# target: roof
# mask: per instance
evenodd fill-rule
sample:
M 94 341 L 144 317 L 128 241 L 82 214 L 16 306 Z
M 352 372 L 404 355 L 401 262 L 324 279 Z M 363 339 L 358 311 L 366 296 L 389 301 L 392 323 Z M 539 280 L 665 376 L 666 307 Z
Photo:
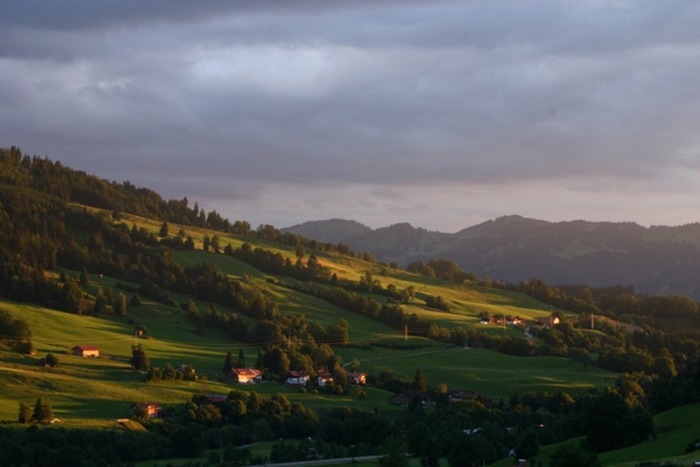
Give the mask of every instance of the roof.
M 93 345 L 77 345 L 72 349 L 78 349 L 84 351 L 98 351 L 99 349 L 97 346 Z
M 130 406 L 133 407 L 142 408 L 144 409 L 149 407 L 153 407 L 160 408 L 160 404 L 156 402 L 135 402 Z
M 235 368 L 231 371 L 239 376 L 257 377 L 262 375 L 262 371 L 258 369 L 250 368 Z

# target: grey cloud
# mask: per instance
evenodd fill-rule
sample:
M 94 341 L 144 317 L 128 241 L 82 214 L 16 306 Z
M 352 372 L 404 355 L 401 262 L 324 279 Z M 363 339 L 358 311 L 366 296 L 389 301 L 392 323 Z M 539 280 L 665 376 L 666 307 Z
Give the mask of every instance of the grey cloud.
M 0 140 L 114 179 L 136 181 L 174 197 L 200 197 L 220 206 L 227 199 L 266 204 L 266 186 L 285 191 L 299 186 L 300 209 L 332 211 L 348 196 L 320 204 L 311 190 L 327 191 L 326 184 L 364 187 L 351 212 L 384 208 L 397 212 L 430 211 L 428 204 L 412 198 L 406 187 L 489 186 L 558 180 L 616 179 L 621 183 L 660 180 L 677 168 L 697 168 L 699 140 L 692 122 L 698 122 L 700 41 L 695 30 L 700 18 L 700 4 L 688 1 L 593 2 L 521 1 L 457 2 L 316 2 L 300 5 L 289 2 L 82 2 L 63 0 L 38 8 L 35 2 L 13 2 L 0 5 L 0 25 L 6 32 L 0 47 Z

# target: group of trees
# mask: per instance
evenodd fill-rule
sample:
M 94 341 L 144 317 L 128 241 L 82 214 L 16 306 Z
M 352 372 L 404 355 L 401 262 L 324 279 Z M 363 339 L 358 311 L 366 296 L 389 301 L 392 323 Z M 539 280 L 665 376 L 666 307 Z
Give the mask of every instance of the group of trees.
M 655 428 L 649 411 L 639 404 L 632 403 L 616 388 L 576 395 L 540 392 L 513 393 L 509 401 L 496 404 L 479 400 L 451 402 L 445 397 L 435 397 L 436 404 L 428 411 L 420 404 L 412 405 L 398 418 L 384 415 L 378 411 L 370 412 L 344 407 L 313 411 L 280 395 L 263 398 L 254 392 L 232 391 L 225 400 L 212 401 L 205 396 L 195 396 L 186 406 L 184 415 L 190 436 L 180 455 L 194 456 L 224 439 L 233 446 L 280 438 L 314 439 L 310 444 L 305 441 L 276 446 L 273 462 L 301 460 L 311 452 L 322 458 L 365 454 L 380 451 L 389 452 L 394 444 L 405 446 L 402 452 L 408 451 L 421 459 L 421 465 L 438 465 L 438 458 L 446 459 L 450 467 L 478 465 L 494 462 L 510 454 L 518 458 L 529 458 L 537 454 L 540 446 L 582 436 L 584 441 L 580 447 L 562 449 L 555 454 L 555 465 L 576 465 L 570 462 L 579 462 L 583 465 L 597 465 L 596 453 L 631 445 L 655 436 Z M 444 392 L 442 387 L 429 388 L 418 371 L 410 387 L 422 385 L 424 390 Z
M 319 412 L 309 409 L 298 403 L 291 402 L 286 396 L 279 394 L 263 397 L 254 392 L 248 393 L 234 390 L 223 400 L 212 400 L 206 396 L 193 396 L 182 411 L 182 420 L 186 423 L 183 429 L 190 435 L 180 440 L 177 454 L 186 457 L 196 456 L 204 449 L 225 446 L 240 446 L 256 441 L 268 441 L 281 438 L 314 439 L 312 443 L 317 456 L 337 457 L 349 454 L 353 448 L 355 453 L 370 454 L 391 435 L 398 435 L 398 431 L 390 419 L 377 413 L 342 407 Z M 308 454 L 310 446 L 300 449 L 292 448 L 290 444 L 283 449 L 279 445 L 275 450 L 276 454 L 270 459 L 276 462 L 299 460 L 302 452 Z M 177 423 L 177 415 L 166 423 Z M 178 429 L 173 427 L 166 430 Z
M 53 411 L 50 401 L 45 402 L 42 398 L 38 398 L 36 401 L 33 409 L 28 403 L 21 401 L 19 405 L 19 410 L 18 419 L 19 423 L 26 424 L 33 422 L 39 423 L 51 421 L 53 418 Z
M 21 353 L 31 353 L 33 350 L 33 345 L 31 339 L 31 331 L 27 322 L 21 319 L 14 318 L 10 313 L 3 309 L 0 309 L 0 345 Z
M 0 452 L 2 452 L 2 463 L 8 467 L 31 466 L 48 467 L 58 465 L 120 465 L 141 460 L 154 460 L 172 456 L 174 451 L 170 441 L 167 437 L 150 433 L 113 430 L 103 430 L 53 427 L 49 429 L 32 429 L 20 430 L 10 426 L 0 426 Z

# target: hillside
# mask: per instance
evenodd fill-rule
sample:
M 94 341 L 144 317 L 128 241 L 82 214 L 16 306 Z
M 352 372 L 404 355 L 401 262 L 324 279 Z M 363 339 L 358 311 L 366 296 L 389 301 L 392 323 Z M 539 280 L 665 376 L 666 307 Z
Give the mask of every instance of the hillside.
M 100 179 L 43 158 L 25 156 L 15 148 L 0 151 L 0 325 L 0 421 L 0 447 L 10 465 L 34 465 L 34 452 L 45 452 L 66 464 L 79 465 L 84 455 L 117 463 L 203 456 L 242 456 L 246 463 L 308 459 L 311 439 L 315 456 L 322 458 L 381 454 L 397 440 L 408 445 L 416 457 L 432 462 L 477 458 L 493 463 L 515 449 L 528 455 L 534 435 L 542 446 L 584 436 L 591 451 L 605 451 L 634 444 L 654 434 L 653 413 L 700 400 L 700 347 L 693 324 L 700 316 L 698 304 L 687 297 L 635 296 L 627 290 L 558 289 L 538 280 L 510 286 L 477 279 L 447 260 L 430 260 L 422 268 L 404 269 L 330 242 L 321 242 L 267 225 L 254 230 L 244 221 L 231 222 L 184 200 L 167 202 L 149 190 Z M 444 236 L 399 225 L 390 228 L 395 242 L 413 234 L 417 250 L 427 248 L 425 239 Z M 234 367 L 260 369 L 263 381 L 254 385 L 235 384 Z M 102 353 L 98 359 L 72 355 L 76 345 L 95 345 Z M 151 420 L 138 403 L 162 406 L 162 416 Z M 268 446 L 258 459 L 241 447 L 254 443 Z M 608 438 L 598 436 L 601 426 L 614 426 L 612 418 L 622 424 Z M 56 418 L 60 427 L 46 423 Z
M 353 250 L 372 252 L 380 261 L 394 262 L 403 266 L 415 261 L 426 261 L 438 257 L 453 260 L 462 268 L 479 276 L 515 283 L 533 278 L 539 278 L 550 284 L 583 284 L 594 287 L 617 286 L 633 286 L 638 293 L 653 294 L 681 294 L 700 299 L 700 289 L 694 279 L 700 272 L 700 223 L 674 227 L 656 226 L 647 228 L 631 223 L 572 221 L 555 223 L 514 216 L 507 216 L 464 229 L 454 234 L 444 234 L 401 224 L 364 232 L 358 235 L 349 230 L 346 236 L 336 236 L 335 241 L 346 242 Z M 320 240 L 328 224 L 337 226 L 338 220 L 304 223 L 303 236 Z M 284 230 L 300 234 L 299 225 Z
M 344 241 L 349 238 L 353 238 L 372 231 L 372 229 L 358 222 L 349 220 L 337 219 L 331 219 L 323 221 L 309 221 L 287 229 L 280 229 L 283 231 L 288 231 L 301 236 L 323 242 L 336 244 Z

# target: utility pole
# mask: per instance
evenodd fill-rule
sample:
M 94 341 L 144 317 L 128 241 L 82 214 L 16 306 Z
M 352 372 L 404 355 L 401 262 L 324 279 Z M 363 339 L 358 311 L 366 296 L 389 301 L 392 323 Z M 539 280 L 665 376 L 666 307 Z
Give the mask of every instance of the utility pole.
M 408 328 L 406 324 L 405 326 L 404 333 L 405 341 L 409 340 L 408 339 Z

